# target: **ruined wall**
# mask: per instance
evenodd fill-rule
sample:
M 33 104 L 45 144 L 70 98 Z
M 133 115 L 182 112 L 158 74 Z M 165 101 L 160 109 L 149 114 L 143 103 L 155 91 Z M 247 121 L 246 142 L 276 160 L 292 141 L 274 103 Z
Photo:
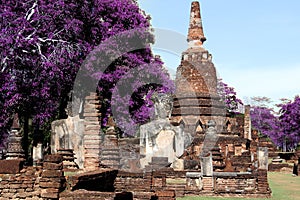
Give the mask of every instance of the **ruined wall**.
M 255 154 L 256 150 L 252 154 L 250 151 L 250 142 L 249 140 L 239 136 L 232 133 L 228 133 L 228 135 L 222 134 L 218 134 L 218 138 L 211 150 L 212 151 L 214 170 L 223 170 L 226 166 L 226 159 L 230 159 L 231 161 L 233 171 L 247 171 L 251 166 L 253 162 L 251 156 Z M 186 149 L 182 159 L 184 159 L 184 168 L 188 170 L 188 169 L 192 169 L 199 170 L 200 166 L 200 156 L 202 151 L 203 145 L 205 138 L 205 134 L 195 137 L 191 146 Z M 248 147 L 247 142 L 249 145 Z
M 38 200 L 43 199 L 40 197 L 39 184 L 39 178 L 41 174 L 41 170 L 38 168 L 28 167 L 30 168 L 26 168 L 22 169 L 19 173 L 13 174 L 0 174 L 0 199 L 19 199 Z
M 284 169 L 289 169 L 292 173 L 293 167 L 293 166 L 288 165 L 290 164 L 284 163 L 277 163 L 279 164 L 270 163 L 268 166 L 268 171 L 273 172 L 281 172 L 282 170 L 282 169 L 286 168 Z
M 41 175 L 39 179 L 39 189 L 41 194 L 40 196 L 45 199 L 58 199 L 59 197 L 59 193 L 63 191 L 66 187 L 65 182 L 66 181 L 64 176 L 63 169 L 63 155 L 53 154 L 51 155 L 46 155 L 44 159 L 43 168 Z
M 216 177 L 215 180 L 215 191 L 218 193 L 241 193 L 248 194 L 255 193 L 256 187 L 256 180 L 254 176 L 250 175 L 242 175 L 244 176 L 234 177 Z
M 67 190 L 63 191 L 60 195 L 60 200 L 75 200 L 90 199 L 113 200 L 115 196 L 114 187 L 114 182 L 117 174 L 117 170 L 112 170 L 107 168 L 105 169 L 100 169 L 92 172 L 88 172 L 80 173 L 67 177 Z
M 0 199 L 3 200 L 13 199 L 16 200 L 34 200 L 55 199 L 59 199 L 59 194 L 65 187 L 64 182 L 64 178 L 62 170 L 62 155 L 46 155 L 45 158 L 43 167 L 26 167 L 17 171 L 8 171 L 4 174 L 5 173 L 0 174 Z M 6 163 L 6 161 L 10 162 L 11 164 L 14 163 L 14 160 L 3 160 L 0 164 L 1 169 Z M 11 166 L 12 168 L 15 166 Z
M 175 199 L 176 195 L 175 190 L 166 187 L 166 174 L 170 171 L 169 170 L 165 171 L 162 171 L 142 173 L 137 173 L 119 172 L 117 177 L 115 183 L 116 192 L 132 192 L 134 199 L 143 200 L 148 200 L 157 198 L 162 200 L 165 199 L 171 200 Z
M 175 197 L 180 197 L 188 195 L 213 196 L 237 196 L 241 195 L 244 197 L 269 197 L 271 192 L 267 181 L 267 170 L 260 169 L 251 173 L 247 172 L 240 173 L 234 172 L 216 172 L 211 176 L 205 176 L 199 171 L 175 171 L 171 168 L 163 168 L 159 170 L 142 173 L 124 172 L 116 170 L 104 169 L 92 172 L 81 173 L 68 177 L 66 182 L 62 169 L 62 155 L 47 155 L 44 160 L 43 167 L 29 167 L 22 169 L 17 174 L 0 174 L 0 200 L 17 199 L 36 200 L 55 199 L 68 200 L 91 199 L 104 199 L 108 200 L 127 199 L 145 200 L 156 199 L 162 199 L 175 200 Z
M 151 182 L 151 173 L 137 173 L 123 172 L 119 172 L 114 185 L 115 185 L 116 190 L 117 192 L 132 191 L 146 192 L 150 192 L 152 183 Z
M 154 171 L 150 173 L 131 173 L 119 172 L 115 183 L 116 191 L 119 192 L 131 192 L 134 198 L 149 200 L 154 196 L 158 194 L 170 194 L 169 198 L 173 198 L 171 194 L 175 194 L 176 197 L 182 197 L 188 195 L 211 196 L 227 196 L 236 197 L 240 196 L 247 197 L 269 197 L 271 192 L 267 180 L 267 170 L 259 170 L 253 173 L 245 172 L 240 173 L 238 172 L 218 172 L 211 176 L 205 176 L 200 172 L 175 171 L 169 170 L 163 170 L 161 171 Z

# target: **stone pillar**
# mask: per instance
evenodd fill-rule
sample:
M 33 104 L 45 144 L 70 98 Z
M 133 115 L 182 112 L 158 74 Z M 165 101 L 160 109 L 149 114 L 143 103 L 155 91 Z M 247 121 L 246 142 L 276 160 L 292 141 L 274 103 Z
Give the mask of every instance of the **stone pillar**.
M 251 133 L 251 122 L 250 109 L 251 109 L 250 105 L 246 105 L 245 108 L 244 123 L 244 138 L 251 140 L 252 140 Z
M 201 170 L 203 174 L 203 176 L 213 176 L 213 171 L 212 156 L 210 152 L 210 155 L 207 157 L 200 157 L 201 165 Z
M 4 154 L 3 149 L 0 149 L 0 160 L 4 159 Z
M 101 107 L 100 103 L 100 99 L 98 95 L 95 93 L 90 93 L 90 95 L 85 98 L 84 113 L 84 127 L 85 127 L 83 140 L 84 152 L 84 170 L 87 171 L 92 171 L 98 169 L 100 165 L 101 140 L 101 130 L 100 119 L 101 115 L 99 111 L 100 107 Z
M 215 125 L 216 127 L 216 123 L 212 120 L 210 120 L 207 124 L 208 128 L 205 132 L 205 138 L 203 142 L 202 152 L 201 153 L 201 157 L 206 157 L 214 148 L 218 146 L 217 144 L 219 137 Z
M 258 150 L 258 157 L 259 167 L 257 168 L 262 169 L 268 170 L 268 148 L 266 147 L 259 147 Z
M 35 166 L 40 164 L 43 158 L 43 150 L 42 143 L 38 143 L 36 147 L 35 145 L 33 148 L 33 152 L 32 156 L 33 160 L 33 165 L 35 165 Z
M 196 172 L 187 172 L 186 175 L 186 186 L 185 190 L 188 191 L 194 192 L 195 191 L 199 191 L 203 189 L 202 177 L 202 173 Z

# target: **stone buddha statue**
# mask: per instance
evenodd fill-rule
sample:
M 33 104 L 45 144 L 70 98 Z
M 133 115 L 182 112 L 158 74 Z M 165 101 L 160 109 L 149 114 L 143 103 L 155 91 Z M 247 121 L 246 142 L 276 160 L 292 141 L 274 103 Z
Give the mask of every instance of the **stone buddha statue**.
M 169 118 L 171 114 L 172 104 L 172 96 L 165 94 L 154 94 L 155 119 L 140 127 L 140 151 L 141 157 L 140 162 L 142 169 L 151 162 L 151 157 L 168 157 L 168 162 L 173 163 L 176 159 L 178 157 L 182 155 L 184 150 L 184 135 L 182 127 L 178 126 L 174 126 L 170 123 Z

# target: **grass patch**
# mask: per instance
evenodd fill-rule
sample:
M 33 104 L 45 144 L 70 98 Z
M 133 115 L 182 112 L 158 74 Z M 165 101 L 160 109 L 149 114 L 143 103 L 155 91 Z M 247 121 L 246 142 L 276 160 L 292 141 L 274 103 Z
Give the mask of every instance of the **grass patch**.
M 272 192 L 272 197 L 270 198 L 247 198 L 247 200 L 300 200 L 300 177 L 294 177 L 290 174 L 287 174 L 275 172 L 269 172 L 268 174 L 268 178 L 269 182 Z M 209 197 L 203 197 L 200 196 L 196 197 L 192 197 L 176 198 L 179 200 L 231 200 L 244 199 L 242 198 L 237 198 Z
M 173 185 L 173 184 L 177 185 L 180 184 L 185 185 L 186 183 L 186 179 L 184 178 L 168 179 L 167 177 L 166 182 L 168 185 Z

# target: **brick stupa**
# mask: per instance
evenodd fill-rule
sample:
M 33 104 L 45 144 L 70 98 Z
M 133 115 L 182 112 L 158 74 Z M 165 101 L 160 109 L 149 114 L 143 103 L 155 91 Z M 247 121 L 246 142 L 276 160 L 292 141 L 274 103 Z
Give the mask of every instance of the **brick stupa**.
M 223 126 L 226 116 L 226 110 L 217 93 L 217 81 L 216 70 L 212 61 L 212 55 L 202 46 L 206 39 L 204 35 L 199 2 L 192 2 L 189 28 L 187 40 L 189 45 L 187 50 L 183 52 L 180 66 L 177 69 L 175 84 L 176 84 L 176 91 L 174 101 L 174 105 L 172 113 L 172 121 L 179 124 L 184 122 L 185 130 L 193 135 L 195 134 L 196 130 L 199 131 L 204 128 L 209 120 L 214 120 L 219 128 Z

